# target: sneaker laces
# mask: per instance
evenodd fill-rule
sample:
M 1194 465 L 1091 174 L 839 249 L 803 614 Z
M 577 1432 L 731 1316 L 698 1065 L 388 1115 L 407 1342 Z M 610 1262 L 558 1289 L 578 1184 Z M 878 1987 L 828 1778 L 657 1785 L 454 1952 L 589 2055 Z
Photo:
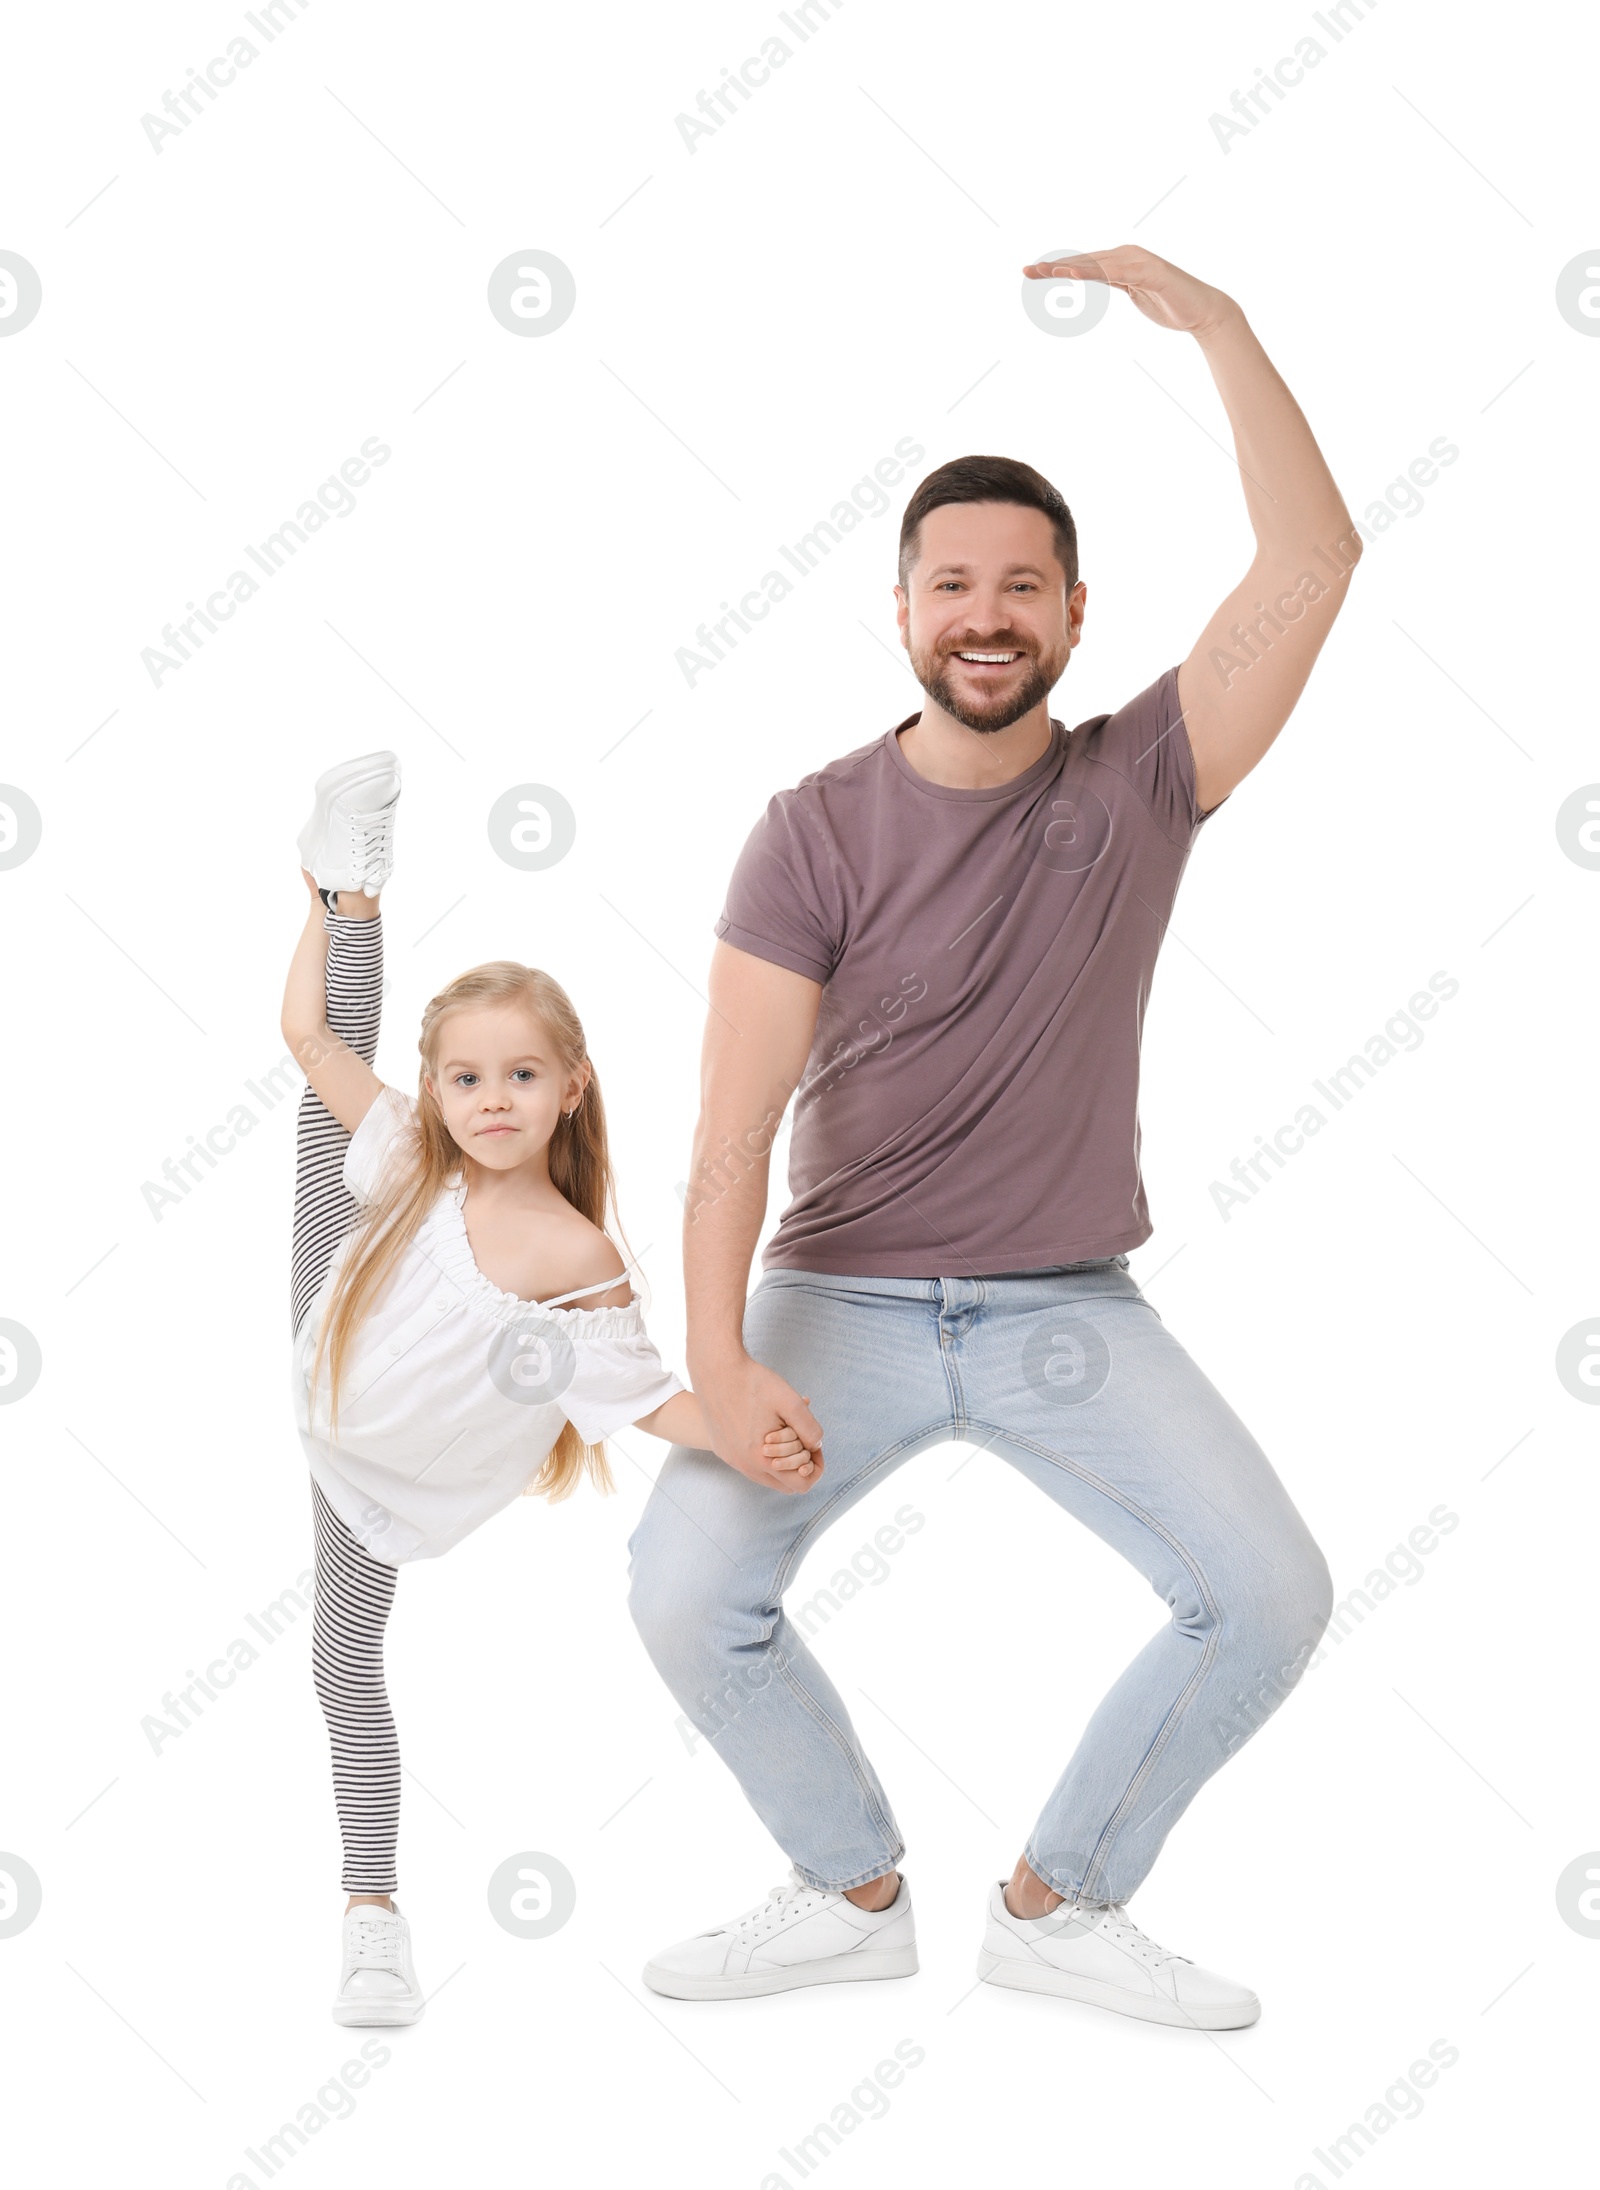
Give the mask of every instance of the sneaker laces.
M 403 1975 L 402 1937 L 400 1924 L 394 1912 L 358 1909 L 351 1912 L 347 1924 L 347 1954 L 351 1965 L 365 1969 L 387 1969 Z
M 348 818 L 352 854 L 350 864 L 360 875 L 362 887 L 371 882 L 381 887 L 390 866 L 396 803 L 387 806 L 373 811 L 351 813 Z
M 772 1888 L 764 1901 L 745 1911 L 726 1928 L 743 1932 L 756 1928 L 781 1924 L 797 1907 L 801 1899 L 818 1891 L 802 1881 L 796 1870 L 791 1869 L 788 1879 Z
M 1159 1968 L 1165 1963 L 1191 1960 L 1159 1946 L 1131 1919 L 1123 1903 L 1104 1904 L 1101 1911 L 1102 1925 L 1112 1935 L 1112 1943 L 1137 1955 L 1151 1966 Z

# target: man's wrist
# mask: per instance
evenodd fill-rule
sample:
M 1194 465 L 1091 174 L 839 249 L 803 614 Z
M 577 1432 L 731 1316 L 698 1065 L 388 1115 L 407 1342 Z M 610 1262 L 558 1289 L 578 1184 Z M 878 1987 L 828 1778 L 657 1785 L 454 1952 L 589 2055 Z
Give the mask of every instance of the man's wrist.
M 685 1358 L 693 1387 L 698 1390 L 704 1382 L 717 1379 L 747 1363 L 750 1358 L 739 1336 L 734 1334 L 728 1337 L 686 1346 Z
M 1224 345 L 1241 335 L 1249 335 L 1251 331 L 1242 307 L 1233 299 L 1217 291 L 1218 302 L 1215 310 L 1204 323 L 1193 330 L 1194 337 L 1203 349 Z

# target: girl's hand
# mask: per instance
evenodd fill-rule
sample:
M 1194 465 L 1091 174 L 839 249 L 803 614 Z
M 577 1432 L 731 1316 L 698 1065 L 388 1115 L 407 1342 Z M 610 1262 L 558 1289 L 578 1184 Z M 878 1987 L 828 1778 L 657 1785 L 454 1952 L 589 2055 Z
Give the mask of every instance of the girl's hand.
M 776 1471 L 808 1477 L 814 1470 L 814 1461 L 811 1453 L 790 1425 L 784 1424 L 764 1434 L 762 1456 L 765 1464 Z

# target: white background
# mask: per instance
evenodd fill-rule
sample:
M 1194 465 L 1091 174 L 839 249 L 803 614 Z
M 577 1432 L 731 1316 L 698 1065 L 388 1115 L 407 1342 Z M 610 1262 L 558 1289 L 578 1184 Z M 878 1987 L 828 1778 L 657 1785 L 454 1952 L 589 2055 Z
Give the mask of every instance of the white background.
M 808 1594 L 908 1500 L 926 1524 L 819 1638 L 907 1830 L 924 1965 L 915 1980 L 701 2008 L 643 1994 L 646 1951 L 756 1901 L 786 1867 L 714 1756 L 690 1747 L 625 1615 L 625 1544 L 665 1448 L 635 1432 L 616 1440 L 620 1495 L 516 1507 L 447 1558 L 402 1574 L 389 1665 L 408 1771 L 401 1870 L 430 2009 L 358 2097 L 285 2166 L 295 2182 L 799 2183 L 781 2158 L 905 2039 L 926 2058 L 820 2168 L 829 2183 L 1029 2178 L 1330 2188 L 1315 2157 L 1439 2039 L 1460 2059 L 1362 2161 L 1361 2180 L 1492 2181 L 1578 2135 L 1599 1947 L 1557 1911 L 1557 1875 L 1600 1842 L 1592 1745 L 1593 1416 L 1557 1380 L 1557 1341 L 1597 1307 L 1591 1148 L 1595 875 L 1561 852 L 1556 809 L 1599 774 L 1588 661 L 1595 342 L 1557 313 L 1556 275 L 1600 239 L 1584 186 L 1593 50 L 1537 10 L 1382 6 L 1226 152 L 1208 118 L 1314 28 L 1309 7 L 910 9 L 848 3 L 692 154 L 673 119 L 781 26 L 767 5 L 591 12 L 310 6 L 158 154 L 139 119 L 247 27 L 233 5 L 27 14 L 8 33 L 4 245 L 39 269 L 44 308 L 1 352 L 12 705 L 3 774 L 42 810 L 42 846 L 0 879 L 8 1010 L 5 1315 L 38 1338 L 44 1374 L 4 1420 L 6 1725 L 0 1842 L 43 1879 L 43 1913 L 0 1947 L 0 2050 L 24 2179 L 226 2186 L 357 2049 L 327 2016 L 338 1951 L 337 1840 L 304 1618 L 159 1755 L 139 1723 L 311 1563 L 310 1510 L 286 1383 L 293 1101 L 283 1101 L 158 1222 L 141 1191 L 279 1058 L 281 977 L 304 911 L 293 836 L 330 761 L 392 744 L 405 767 L 380 1071 L 410 1088 L 421 1004 L 466 965 L 508 954 L 550 967 L 579 1003 L 613 1119 L 627 1230 L 646 1255 L 653 1335 L 681 1363 L 680 1224 L 712 925 L 732 859 L 768 796 L 918 704 L 892 640 L 893 537 L 907 486 L 692 690 L 673 657 L 906 435 L 935 462 L 986 449 L 1034 461 L 1073 504 L 1089 591 L 1088 634 L 1054 703 L 1069 724 L 1116 706 L 1183 653 L 1248 556 L 1244 509 L 1203 358 L 1117 300 L 1092 334 L 1051 341 L 1021 311 L 1019 266 L 1043 250 L 1138 241 L 1236 294 L 1302 403 L 1358 516 L 1440 435 L 1461 455 L 1367 553 L 1337 631 L 1282 742 L 1196 846 L 1148 1017 L 1143 1121 L 1155 1236 L 1133 1261 L 1164 1317 L 1264 1443 L 1349 1592 L 1441 1502 L 1460 1525 L 1335 1648 L 1182 1820 L 1134 1912 L 1160 1940 L 1257 1988 L 1260 2025 L 1210 2040 L 972 1984 L 982 1913 L 1099 1694 L 1159 1620 L 1144 1583 L 991 1457 L 927 1453 L 850 1515 L 801 1576 Z M 356 501 L 158 690 L 140 655 L 374 434 L 393 451 Z M 1209 1188 L 1438 970 L 1460 993 L 1315 1141 L 1224 1223 Z M 556 1855 L 578 1881 L 575 1917 L 546 1941 L 513 1939 L 488 1913 L 490 1871 L 524 1849 Z M 558 787 L 579 817 L 575 849 L 548 873 L 515 871 L 488 844 L 490 804 L 527 781 Z M 546 339 L 517 340 L 485 308 L 490 269 L 533 247 L 573 269 L 578 308 Z

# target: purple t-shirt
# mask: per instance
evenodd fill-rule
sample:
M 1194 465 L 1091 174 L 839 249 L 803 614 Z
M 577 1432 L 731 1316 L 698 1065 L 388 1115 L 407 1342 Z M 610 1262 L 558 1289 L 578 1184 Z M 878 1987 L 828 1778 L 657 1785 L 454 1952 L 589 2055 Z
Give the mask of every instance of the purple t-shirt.
M 775 795 L 739 855 L 715 934 L 728 944 L 823 983 L 817 1030 L 793 1114 L 788 1204 L 762 1265 L 848 1275 L 939 1276 L 999 1274 L 1121 1254 L 1151 1234 L 1139 1163 L 1139 1039 L 1157 953 L 1197 827 L 1193 759 L 1172 668 L 1121 709 L 1067 731 L 1053 719 L 1050 748 L 1022 775 L 992 789 L 947 788 L 917 774 L 891 730 Z

